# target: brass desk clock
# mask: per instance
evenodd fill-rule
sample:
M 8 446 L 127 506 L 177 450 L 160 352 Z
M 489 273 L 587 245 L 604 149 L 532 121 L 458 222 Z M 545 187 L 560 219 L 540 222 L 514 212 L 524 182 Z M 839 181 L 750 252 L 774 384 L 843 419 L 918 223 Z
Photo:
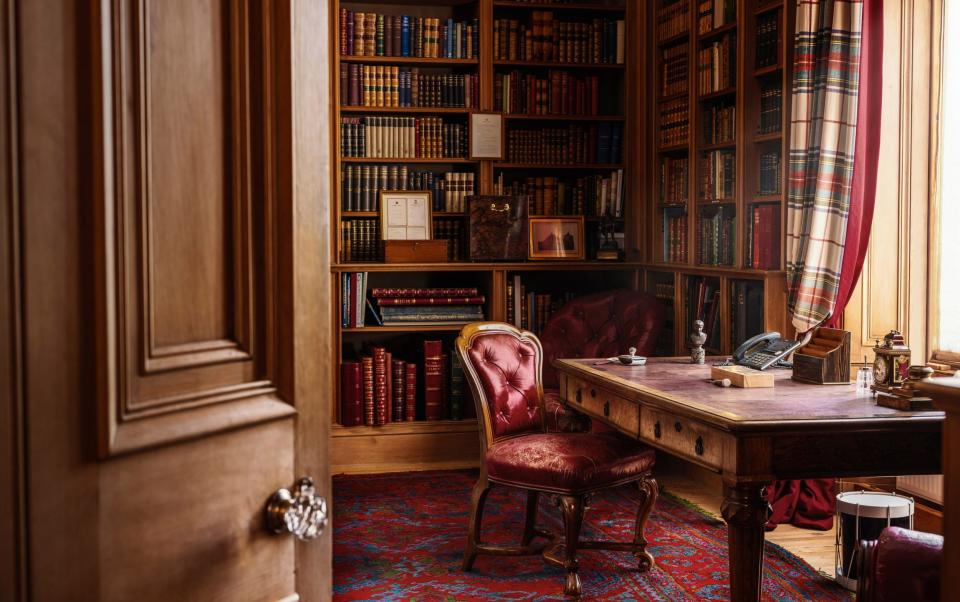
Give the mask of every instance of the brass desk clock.
M 871 389 L 875 392 L 880 391 L 890 393 L 893 389 L 902 387 L 907 378 L 910 365 L 911 353 L 901 333 L 892 329 L 874 348 L 875 358 L 873 365 L 874 375 L 874 383 Z

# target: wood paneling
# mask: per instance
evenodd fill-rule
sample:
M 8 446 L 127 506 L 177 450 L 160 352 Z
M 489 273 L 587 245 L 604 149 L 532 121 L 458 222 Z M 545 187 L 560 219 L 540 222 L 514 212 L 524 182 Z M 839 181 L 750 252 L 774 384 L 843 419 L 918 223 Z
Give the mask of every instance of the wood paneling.
M 269 357 L 273 342 L 268 313 L 272 301 L 267 285 L 274 277 L 269 250 L 276 240 L 274 190 L 252 188 L 252 165 L 266 165 L 251 146 L 251 135 L 265 127 L 265 118 L 250 111 L 250 80 L 264 68 L 254 63 L 255 37 L 247 4 L 219 0 L 191 1 L 132 0 L 107 4 L 96 35 L 103 52 L 98 64 L 94 109 L 100 118 L 99 181 L 96 221 L 98 255 L 95 267 L 99 291 L 96 303 L 99 347 L 108 358 L 100 373 L 101 454 L 107 456 L 289 414 L 293 410 L 279 398 Z

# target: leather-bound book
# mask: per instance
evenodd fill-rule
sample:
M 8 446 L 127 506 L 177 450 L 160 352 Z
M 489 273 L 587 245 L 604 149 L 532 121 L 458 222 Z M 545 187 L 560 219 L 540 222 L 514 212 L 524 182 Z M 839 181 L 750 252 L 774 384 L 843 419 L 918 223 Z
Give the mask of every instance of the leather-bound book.
M 425 420 L 441 420 L 443 416 L 442 398 L 443 394 L 443 374 L 442 341 L 425 340 L 423 344 L 424 350 L 424 386 Z
M 448 354 L 442 352 L 441 359 L 441 413 L 442 419 L 450 419 L 450 399 L 449 374 L 450 362 Z
M 341 364 L 340 423 L 344 426 L 355 426 L 362 425 L 364 420 L 363 411 L 363 388 L 361 364 L 355 361 L 346 361 Z
M 418 366 L 414 363 L 407 363 L 405 368 L 406 372 L 405 377 L 405 407 L 404 416 L 406 421 L 416 421 L 416 410 L 417 372 Z
M 378 425 L 385 424 L 388 420 L 388 393 L 387 382 L 386 349 L 378 346 L 372 348 L 373 364 L 373 383 L 374 423 Z
M 385 354 L 385 364 L 386 394 L 386 402 L 384 414 L 384 423 L 392 422 L 392 408 L 393 386 L 392 353 L 388 351 Z
M 406 363 L 402 360 L 392 360 L 392 367 L 391 406 L 392 422 L 400 422 L 404 421 L 406 394 L 405 380 L 406 368 Z
M 374 373 L 373 358 L 369 356 L 361 357 L 363 388 L 363 405 L 364 425 L 375 425 L 374 395 Z
M 450 419 L 455 420 L 459 420 L 463 418 L 464 388 L 464 372 L 458 355 L 454 352 L 450 357 L 450 377 L 449 381 L 450 391 L 449 397 Z

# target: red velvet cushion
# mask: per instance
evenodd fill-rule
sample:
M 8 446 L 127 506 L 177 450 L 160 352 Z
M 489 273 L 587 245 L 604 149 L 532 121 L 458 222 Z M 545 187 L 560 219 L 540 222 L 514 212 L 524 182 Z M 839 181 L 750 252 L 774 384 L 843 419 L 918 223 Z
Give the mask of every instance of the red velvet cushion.
M 486 393 L 494 439 L 526 432 L 543 432 L 543 419 L 541 415 L 537 385 L 538 348 L 529 341 L 521 341 L 509 334 L 494 333 L 478 336 L 467 351 L 471 363 L 478 375 L 482 389 Z
M 566 494 L 576 494 L 634 480 L 650 470 L 654 463 L 654 450 L 637 442 L 611 433 L 543 433 L 525 435 L 496 442 L 487 452 L 485 458 L 488 474 L 491 479 L 513 485 Z
M 625 290 L 616 290 L 583 296 L 571 301 L 554 314 L 546 325 L 540 338 L 544 352 L 543 382 L 545 387 L 557 387 L 558 381 L 551 364 L 556 358 L 575 358 L 608 357 L 625 353 L 631 347 L 637 347 L 637 355 L 649 355 L 653 353 L 666 314 L 664 306 L 652 295 L 641 292 Z
M 882 532 L 876 545 L 873 570 L 873 583 L 874 600 L 886 602 L 903 601 L 935 601 L 939 600 L 943 537 L 937 535 L 895 527 L 888 527 Z

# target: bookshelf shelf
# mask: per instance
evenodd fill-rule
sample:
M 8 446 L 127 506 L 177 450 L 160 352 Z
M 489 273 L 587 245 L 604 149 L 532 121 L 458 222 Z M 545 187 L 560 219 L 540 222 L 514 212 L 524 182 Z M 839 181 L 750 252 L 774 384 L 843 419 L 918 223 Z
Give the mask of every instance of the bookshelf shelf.
M 427 421 L 423 420 L 402 422 L 393 422 L 377 426 L 360 426 L 346 427 L 340 424 L 331 424 L 331 436 L 335 438 L 350 437 L 364 437 L 384 435 L 399 435 L 441 433 L 469 432 L 476 436 L 477 430 L 477 424 L 476 419 L 470 418 L 461 420 L 447 420 Z
M 397 164 L 432 164 L 436 165 L 453 164 L 477 164 L 479 161 L 461 158 L 380 158 L 358 157 L 340 157 L 340 163 L 373 163 L 386 164 L 390 163 Z
M 782 65 L 778 64 L 775 64 L 757 69 L 753 72 L 755 77 L 763 77 L 771 75 L 780 73 L 782 70 Z
M 781 202 L 783 197 L 781 193 L 777 193 L 775 194 L 757 194 L 753 195 L 752 199 L 752 203 L 772 203 Z
M 697 204 L 702 206 L 721 205 L 731 205 L 736 204 L 736 199 L 698 199 Z
M 341 113 L 355 113 L 368 114 L 372 113 L 407 114 L 441 114 L 464 115 L 468 114 L 473 110 L 468 108 L 432 107 L 395 107 L 349 106 L 343 106 L 339 108 Z
M 674 45 L 680 42 L 688 41 L 689 37 L 689 31 L 685 31 L 666 38 L 662 39 L 657 42 L 657 47 L 664 47 Z
M 549 61 L 506 60 L 495 60 L 493 63 L 494 67 L 540 67 L 556 69 L 582 69 L 591 70 L 595 69 L 610 70 L 624 70 L 627 66 L 622 63 L 565 63 Z
M 463 58 L 459 59 L 449 58 L 440 58 L 389 56 L 368 56 L 340 55 L 339 60 L 345 63 L 367 63 L 391 65 L 428 66 L 462 66 L 467 67 L 479 65 L 479 59 Z
M 781 132 L 777 131 L 778 132 L 772 132 L 760 134 L 756 134 L 753 139 L 755 143 L 774 142 L 779 141 L 783 138 Z
M 658 103 L 664 103 L 673 101 L 684 98 L 688 96 L 688 92 L 682 92 L 680 93 L 674 94 L 666 96 L 662 96 L 658 98 Z
M 685 151 L 689 150 L 689 145 L 686 141 L 685 143 L 658 147 L 658 153 L 675 153 L 679 151 Z
M 710 144 L 706 144 L 698 146 L 698 150 L 705 151 L 717 150 L 726 149 L 731 149 L 736 147 L 736 142 L 731 140 L 723 142 Z
M 560 4 L 545 2 L 518 2 L 506 0 L 496 0 L 492 3 L 494 8 L 526 9 L 529 10 L 550 10 L 558 12 L 567 11 L 581 11 L 615 13 L 623 13 L 627 10 L 624 6 L 584 3 L 566 3 Z
M 386 333 L 406 333 L 429 332 L 459 332 L 467 322 L 456 324 L 438 324 L 399 326 L 390 325 L 380 326 L 376 325 L 360 327 L 344 327 L 341 329 L 344 334 L 363 334 Z
M 638 262 L 617 262 L 590 260 L 589 261 L 499 262 L 455 262 L 433 263 L 392 263 L 372 262 L 338 263 L 332 265 L 332 272 L 410 272 L 429 271 L 433 272 L 452 271 L 469 271 L 473 272 L 496 271 L 509 271 L 564 270 L 572 271 L 583 270 L 629 271 L 643 268 L 645 264 Z
M 731 87 L 726 89 L 706 94 L 702 94 L 698 96 L 698 100 L 702 102 L 714 100 L 729 96 L 734 96 L 737 92 L 737 87 Z
M 721 36 L 726 33 L 731 32 L 737 29 L 737 22 L 733 22 L 713 29 L 707 32 L 698 35 L 698 40 L 702 42 Z
M 755 15 L 759 16 L 768 12 L 782 8 L 783 4 L 782 0 L 774 0 L 774 1 L 762 3 L 759 5 L 755 11 Z
M 614 122 L 625 121 L 626 117 L 621 115 L 576 115 L 554 114 L 504 114 L 504 119 L 510 121 L 510 120 L 545 121 L 609 121 Z
M 526 169 L 549 170 L 610 170 L 621 169 L 625 166 L 621 163 L 615 164 L 591 163 L 557 164 L 539 164 L 519 163 L 501 162 L 492 164 L 494 169 Z

